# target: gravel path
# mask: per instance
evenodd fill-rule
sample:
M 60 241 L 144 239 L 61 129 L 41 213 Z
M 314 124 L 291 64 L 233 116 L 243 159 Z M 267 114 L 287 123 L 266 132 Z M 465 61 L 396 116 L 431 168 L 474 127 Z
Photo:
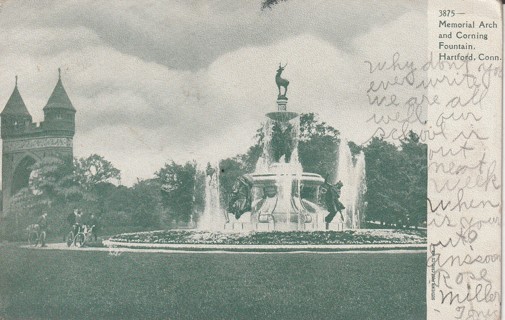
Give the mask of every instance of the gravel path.
M 311 253 L 317 254 L 366 253 L 388 253 L 392 254 L 417 253 L 422 253 L 426 251 L 426 245 L 414 245 L 410 244 L 406 245 L 399 244 L 393 245 L 334 245 L 324 246 L 320 245 L 316 246 L 289 246 L 271 246 L 271 251 L 261 251 L 270 249 L 265 246 L 249 246 L 241 248 L 245 246 L 228 246 L 196 245 L 170 245 L 154 246 L 150 248 L 140 247 L 144 244 L 125 244 L 128 245 L 135 245 L 132 247 L 117 247 L 114 243 L 106 242 L 112 247 L 83 247 L 79 248 L 74 246 L 69 247 L 64 243 L 50 243 L 45 248 L 22 245 L 22 248 L 34 250 L 59 250 L 80 251 L 87 252 L 91 251 L 100 252 L 107 252 L 112 255 L 118 255 L 124 253 L 200 253 L 214 254 L 217 253 L 242 254 L 288 254 Z M 249 251 L 256 249 L 260 251 Z M 140 246 L 139 248 L 135 248 L 135 246 Z

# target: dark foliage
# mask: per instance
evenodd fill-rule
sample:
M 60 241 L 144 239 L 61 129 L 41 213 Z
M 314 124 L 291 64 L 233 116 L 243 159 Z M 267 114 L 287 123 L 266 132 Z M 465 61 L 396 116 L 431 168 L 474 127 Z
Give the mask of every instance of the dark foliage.
M 188 162 L 182 165 L 172 162 L 166 164 L 163 168 L 156 172 L 156 176 L 161 186 L 162 202 L 164 208 L 167 209 L 170 216 L 177 223 L 182 222 L 186 223 L 190 221 L 203 205 L 203 200 L 202 196 L 203 192 L 202 176 L 198 174 L 196 167 L 196 163 L 192 162 Z
M 368 204 L 367 209 L 367 221 L 378 221 L 385 225 L 408 226 L 418 226 L 426 221 L 427 177 L 427 145 L 420 142 L 418 136 L 411 131 L 398 147 L 388 142 L 378 138 L 373 138 L 369 144 L 364 148 L 366 163 L 367 191 L 365 197 Z
M 281 2 L 285 2 L 288 0 L 265 0 L 262 2 L 261 9 L 264 10 L 268 8 L 268 9 L 272 9 L 272 7 L 280 3 Z

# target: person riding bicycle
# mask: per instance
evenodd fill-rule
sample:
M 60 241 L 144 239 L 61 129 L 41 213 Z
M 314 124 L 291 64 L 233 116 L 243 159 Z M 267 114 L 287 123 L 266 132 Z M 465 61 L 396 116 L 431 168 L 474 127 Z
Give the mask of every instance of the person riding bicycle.
M 74 230 L 75 220 L 77 213 L 77 208 L 74 208 L 74 211 L 73 211 L 68 215 L 66 220 L 69 225 L 69 227 L 73 230 Z M 66 233 L 63 238 L 64 243 L 66 240 L 66 235 L 67 237 Z
M 75 223 L 76 215 L 77 215 L 78 209 L 74 209 L 74 211 L 70 213 L 67 217 L 67 221 L 72 228 Z
M 39 218 L 37 222 L 39 228 L 41 243 L 41 247 L 46 247 L 45 240 L 45 236 L 47 231 L 48 225 L 47 218 L 47 214 L 45 211 Z
M 74 236 L 75 235 L 81 231 L 83 226 L 83 224 L 82 220 L 83 220 L 81 211 L 76 209 L 74 212 L 75 212 L 74 232 Z

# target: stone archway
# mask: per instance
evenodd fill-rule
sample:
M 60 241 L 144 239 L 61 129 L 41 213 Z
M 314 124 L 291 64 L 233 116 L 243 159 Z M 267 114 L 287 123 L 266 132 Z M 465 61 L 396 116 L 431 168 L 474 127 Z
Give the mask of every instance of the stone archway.
M 13 173 L 12 179 L 11 190 L 11 196 L 14 195 L 22 189 L 29 187 L 30 178 L 32 173 L 32 168 L 36 161 L 32 156 L 27 155 L 19 161 Z

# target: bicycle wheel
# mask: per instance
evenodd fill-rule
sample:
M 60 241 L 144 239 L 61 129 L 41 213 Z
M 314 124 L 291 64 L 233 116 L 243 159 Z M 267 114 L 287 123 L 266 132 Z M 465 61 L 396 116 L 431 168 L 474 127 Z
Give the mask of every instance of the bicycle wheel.
M 78 247 L 82 247 L 84 245 L 85 241 L 85 237 L 83 233 L 78 233 L 75 238 L 75 245 Z
M 73 231 L 70 231 L 67 236 L 66 241 L 67 246 L 70 247 L 74 241 L 74 235 Z
M 29 245 L 31 245 L 36 246 L 38 243 L 38 236 L 36 232 L 30 232 L 28 238 Z

